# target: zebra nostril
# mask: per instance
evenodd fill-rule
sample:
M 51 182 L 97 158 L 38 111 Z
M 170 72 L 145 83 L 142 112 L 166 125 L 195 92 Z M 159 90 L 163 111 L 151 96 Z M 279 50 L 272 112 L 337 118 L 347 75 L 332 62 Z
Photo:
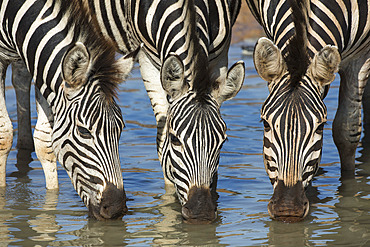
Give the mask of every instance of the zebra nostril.
M 186 207 L 182 207 L 182 216 L 184 219 L 188 219 L 190 218 L 189 214 L 190 216 L 190 212 L 188 208 Z

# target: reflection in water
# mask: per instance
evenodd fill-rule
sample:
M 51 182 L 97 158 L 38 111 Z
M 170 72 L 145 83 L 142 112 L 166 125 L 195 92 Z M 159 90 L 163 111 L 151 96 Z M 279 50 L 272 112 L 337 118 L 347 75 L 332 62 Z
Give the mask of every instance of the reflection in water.
M 309 246 L 313 244 L 309 242 L 311 241 L 313 235 L 312 230 L 307 225 L 315 219 L 309 214 L 304 221 L 296 223 L 284 223 L 279 221 L 271 220 L 265 221 L 265 226 L 269 229 L 268 238 L 268 245 L 273 246 Z M 326 199 L 320 200 L 318 196 L 319 194 L 317 187 L 309 186 L 307 188 L 306 195 L 310 202 L 310 207 L 312 212 L 312 206 L 316 203 L 323 203 L 328 201 Z M 314 210 L 318 210 L 316 207 Z
M 334 198 L 319 199 L 319 194 L 317 188 L 310 187 L 313 191 L 308 192 L 309 200 L 319 205 L 313 209 L 315 212 L 315 216 L 310 216 L 302 222 L 291 224 L 287 224 L 280 222 L 270 220 L 265 222 L 265 226 L 269 229 L 268 238 L 268 245 L 273 246 L 308 246 L 320 244 L 322 245 L 359 246 L 366 246 L 370 244 L 370 222 L 369 207 L 370 201 L 368 183 L 370 181 L 362 176 L 357 177 L 351 176 L 350 177 L 342 176 L 340 179 L 340 185 Z M 316 198 L 311 197 L 315 194 L 317 194 Z
M 200 245 L 200 239 L 202 245 L 219 246 L 219 240 L 215 233 L 219 222 L 217 221 L 211 224 L 201 225 L 195 225 L 183 223 L 183 220 L 181 214 L 181 206 L 178 202 L 174 186 L 170 185 L 166 185 L 165 190 L 167 192 L 160 197 L 161 202 L 156 208 L 161 216 L 158 222 L 154 224 L 152 234 L 155 233 L 152 244 L 163 246 L 165 245 L 174 246 L 195 246 Z M 142 237 L 145 235 L 145 231 L 144 233 Z
M 40 195 L 36 195 L 28 186 L 31 184 L 22 180 L 22 182 L 16 182 L 14 186 L 11 185 L 6 188 L 1 188 L 0 195 L 1 204 L 0 209 L 1 241 L 8 243 L 13 242 L 20 245 L 32 243 L 32 240 L 37 241 L 49 241 L 55 239 L 55 234 L 60 228 L 55 220 L 56 218 L 55 213 L 58 200 L 58 190 L 53 190 L 47 191 L 44 198 Z M 40 209 L 36 208 L 41 205 Z
M 334 210 L 338 216 L 334 227 L 327 232 L 333 232 L 326 237 L 332 239 L 334 244 L 345 246 L 350 246 L 356 244 L 363 246 L 370 244 L 370 233 L 369 196 L 369 190 L 364 190 L 364 186 L 368 186 L 368 180 L 363 177 L 353 177 L 347 178 L 342 175 L 341 184 L 338 189 L 338 202 L 334 204 Z M 334 236 L 342 236 L 339 238 Z
M 304 224 L 303 222 L 289 224 L 277 221 L 270 220 L 265 222 L 265 226 L 269 229 L 268 238 L 268 245 L 271 246 L 310 246 L 309 240 L 311 236 L 307 233 L 308 228 Z
M 64 233 L 65 235 L 64 239 L 70 238 L 70 240 L 65 240 L 54 242 L 47 243 L 52 246 L 124 246 L 128 244 L 125 241 L 125 237 L 130 234 L 127 231 L 125 223 L 121 221 L 105 221 L 107 222 L 92 220 L 88 220 L 84 226 L 76 230 L 70 231 Z
M 35 241 L 52 241 L 56 239 L 55 235 L 61 228 L 56 221 L 56 217 L 55 213 L 58 201 L 59 191 L 57 190 L 46 190 L 45 200 L 42 206 L 43 211 L 32 219 L 31 218 L 28 222 L 30 226 L 36 233 L 31 239 Z
M 6 204 L 6 189 L 0 187 L 0 234 L 0 243 L 6 245 L 13 241 L 10 239 L 10 233 L 9 228 L 6 222 L 8 221 L 6 220 L 13 218 L 13 214 L 5 208 Z

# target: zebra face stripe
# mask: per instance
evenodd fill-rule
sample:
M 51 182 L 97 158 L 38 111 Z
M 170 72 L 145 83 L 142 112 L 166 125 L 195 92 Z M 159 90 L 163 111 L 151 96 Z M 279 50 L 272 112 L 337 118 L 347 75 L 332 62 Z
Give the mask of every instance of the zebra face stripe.
M 217 171 L 221 147 L 226 138 L 226 126 L 219 112 L 219 106 L 211 96 L 207 95 L 205 99 L 199 100 L 194 92 L 190 92 L 174 102 L 170 107 L 166 124 L 168 130 L 163 149 L 162 164 L 164 166 L 165 176 L 175 184 L 178 196 L 182 205 L 186 203 L 188 199 L 188 192 L 193 186 L 210 188 L 214 177 Z
M 263 145 L 264 161 L 266 170 L 274 187 L 275 187 L 278 180 L 284 181 L 285 186 L 291 187 L 301 180 L 303 186 L 307 186 L 316 172 L 320 161 L 322 148 L 323 128 L 327 114 L 326 108 L 323 102 L 319 88 L 308 77 L 304 77 L 296 87 L 289 85 L 289 76 L 283 76 L 281 81 L 274 84 L 269 95 L 264 104 L 261 111 L 261 118 L 264 124 L 264 134 Z
M 124 125 L 120 110 L 118 106 L 115 102 L 108 104 L 104 98 L 98 80 L 87 84 L 72 94 L 65 93 L 62 87 L 59 89 L 59 93 L 55 104 L 64 106 L 63 110 L 58 114 L 55 115 L 52 139 L 53 137 L 53 149 L 56 150 L 56 156 L 68 173 L 76 190 L 88 208 L 101 203 L 102 196 L 107 187 L 115 187 L 124 194 L 122 173 L 120 167 L 119 155 L 118 148 L 120 135 Z

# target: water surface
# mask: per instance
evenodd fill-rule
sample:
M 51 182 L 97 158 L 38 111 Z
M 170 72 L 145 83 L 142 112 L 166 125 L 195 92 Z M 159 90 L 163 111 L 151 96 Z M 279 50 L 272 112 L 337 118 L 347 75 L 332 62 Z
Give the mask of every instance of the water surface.
M 328 121 L 324 131 L 324 146 L 321 168 L 308 191 L 311 204 L 310 214 L 303 222 L 288 224 L 271 220 L 267 212 L 267 205 L 273 191 L 263 166 L 262 149 L 263 125 L 260 121 L 260 108 L 268 93 L 266 83 L 259 78 L 254 68 L 251 57 L 242 55 L 241 44 L 232 45 L 229 53 L 230 64 L 242 59 L 246 65 L 246 77 L 243 88 L 235 98 L 223 104 L 221 111 L 228 128 L 228 140 L 223 147 L 220 161 L 218 187 L 218 219 L 210 225 L 189 225 L 182 222 L 180 206 L 171 188 L 165 188 L 155 146 L 156 128 L 153 113 L 137 67 L 133 71 L 130 79 L 120 86 L 119 100 L 126 126 L 120 141 L 120 154 L 125 188 L 128 198 L 129 213 L 121 221 L 107 222 L 100 222 L 88 219 L 86 208 L 75 191 L 68 176 L 62 167 L 58 167 L 60 190 L 56 191 L 47 191 L 41 165 L 34 153 L 30 154 L 33 160 L 26 167 L 17 156 L 26 158 L 28 154 L 20 153 L 15 149 L 16 137 L 13 143 L 13 148 L 9 156 L 7 170 L 7 187 L 0 190 L 0 245 L 23 246 L 76 246 L 86 245 L 119 246 L 175 245 L 200 246 L 259 246 L 263 245 L 290 246 L 338 245 L 347 246 L 370 246 L 370 160 L 366 146 L 358 148 L 356 176 L 343 179 L 340 170 L 339 157 L 331 136 L 331 127 L 337 105 L 337 97 L 339 84 L 338 77 L 333 83 L 325 102 L 329 112 Z M 15 95 L 9 80 L 11 73 L 9 69 L 7 80 L 7 106 L 14 125 L 15 133 L 17 128 Z M 36 114 L 34 101 L 32 101 L 32 124 L 36 125 Z

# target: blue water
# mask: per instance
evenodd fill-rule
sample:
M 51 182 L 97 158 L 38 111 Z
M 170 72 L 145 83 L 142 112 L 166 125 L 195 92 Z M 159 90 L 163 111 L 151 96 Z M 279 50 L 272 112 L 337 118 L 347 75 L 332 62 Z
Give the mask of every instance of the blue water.
M 17 162 L 16 137 L 13 143 L 13 148 L 9 156 L 7 170 L 7 187 L 0 190 L 0 245 L 25 246 L 79 246 L 84 245 L 121 246 L 126 245 L 133 246 L 164 245 L 209 246 L 310 246 L 319 245 L 370 246 L 370 159 L 362 155 L 363 147 L 358 147 L 356 174 L 354 178 L 341 179 L 339 157 L 331 136 L 331 127 L 337 105 L 339 78 L 334 81 L 325 100 L 328 110 L 328 122 L 324 131 L 324 146 L 321 168 L 308 191 L 311 207 L 309 216 L 302 222 L 291 224 L 273 221 L 267 213 L 267 204 L 273 191 L 263 166 L 262 151 L 263 126 L 260 122 L 260 108 L 268 93 L 266 83 L 258 77 L 251 57 L 242 55 L 241 44 L 231 46 L 229 54 L 230 64 L 242 59 L 246 65 L 246 77 L 243 88 L 235 98 L 223 104 L 221 111 L 228 128 L 228 140 L 223 147 L 220 161 L 218 187 L 218 219 L 210 225 L 189 225 L 182 222 L 179 204 L 171 188 L 165 188 L 161 169 L 157 156 L 155 142 L 156 132 L 155 119 L 137 67 L 133 70 L 131 78 L 120 86 L 119 100 L 126 126 L 120 141 L 120 154 L 125 188 L 128 198 L 129 213 L 121 221 L 107 222 L 100 222 L 88 219 L 86 208 L 73 188 L 70 180 L 62 167 L 58 167 L 60 191 L 47 191 L 41 165 L 33 152 L 29 171 L 18 168 Z M 16 131 L 16 105 L 14 91 L 11 87 L 9 69 L 7 79 L 7 106 Z M 36 125 L 36 114 L 34 100 L 32 100 L 32 124 Z

